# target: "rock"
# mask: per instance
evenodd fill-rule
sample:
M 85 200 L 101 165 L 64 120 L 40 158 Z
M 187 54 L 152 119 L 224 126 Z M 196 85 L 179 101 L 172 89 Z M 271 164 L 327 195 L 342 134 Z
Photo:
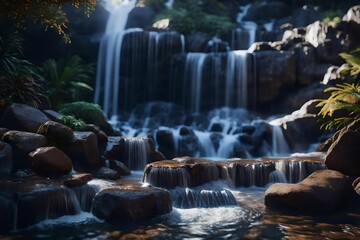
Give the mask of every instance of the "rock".
M 55 147 L 41 147 L 30 153 L 29 154 L 29 164 L 32 169 L 36 172 L 41 175 L 48 176 L 54 176 L 68 174 L 72 169 L 72 163 L 70 158 L 63 152 L 59 149 Z
M 330 169 L 336 170 L 344 174 L 354 176 L 360 176 L 360 162 L 358 157 L 360 153 L 360 149 L 358 147 L 356 143 L 360 143 L 360 120 L 356 120 L 340 130 L 335 134 L 336 138 L 328 149 L 325 164 Z
M 109 168 L 103 167 L 101 167 L 101 168 L 95 171 L 94 174 L 95 177 L 101 179 L 113 180 L 117 180 L 121 178 L 120 174 L 115 170 Z
M 359 196 L 360 194 L 360 177 L 357 178 L 357 180 L 356 178 L 352 184 L 352 186 Z
M 305 27 L 314 22 L 322 19 L 321 15 L 317 9 L 317 8 L 311 5 L 306 5 L 296 11 L 292 16 L 291 22 L 294 27 Z
M 162 153 L 163 153 L 166 158 L 169 159 L 176 157 L 176 149 L 174 140 L 172 132 L 168 130 L 158 130 L 156 133 L 156 141 L 158 145 L 158 150 Z
M 160 151 L 156 151 L 155 153 L 155 157 L 154 161 L 157 161 L 166 160 L 166 158 Z
M 1 140 L 4 134 L 8 131 L 10 131 L 6 128 L 1 128 L 0 126 L 0 140 Z
M 186 52 L 204 52 L 206 48 L 208 41 L 209 43 L 210 38 L 207 33 L 196 32 L 186 37 L 185 48 L 186 48 Z
M 59 120 L 63 115 L 53 110 L 49 109 L 45 110 L 42 110 L 43 114 L 44 112 L 48 118 L 53 121 L 59 121 Z
M 124 153 L 125 143 L 125 142 L 124 138 L 120 137 L 116 137 L 110 136 L 108 139 L 106 150 L 104 154 L 104 155 L 107 159 L 120 160 L 121 160 Z
M 44 113 L 37 109 L 28 105 L 23 104 L 13 103 L 6 108 L 0 122 L 0 125 L 13 130 L 17 130 L 31 132 L 36 133 L 41 124 L 43 124 L 49 120 L 49 119 Z
M 172 209 L 172 201 L 169 193 L 165 190 L 149 187 L 142 187 L 137 183 L 125 183 L 124 185 L 105 189 L 98 193 L 94 198 L 92 213 L 97 217 L 106 221 L 112 222 L 137 221 L 147 220 L 154 216 L 169 213 Z
M 271 46 L 269 42 L 256 42 L 252 44 L 248 50 L 249 53 L 252 53 L 262 51 L 269 51 L 276 50 L 272 47 L 274 46 Z
M 75 170 L 79 171 L 96 169 L 101 167 L 105 164 L 99 153 L 97 139 L 95 134 L 91 132 L 80 132 L 74 131 L 74 138 L 72 143 L 64 148 L 63 151 L 72 159 Z
M 47 140 L 50 145 L 54 145 L 60 147 L 67 145 L 72 142 L 73 138 L 74 138 L 74 134 L 72 129 L 60 123 L 52 121 L 47 121 L 47 122 L 41 125 L 38 130 L 37 133 L 45 136 Z
M 281 91 L 284 87 L 293 85 L 295 81 L 295 61 L 294 56 L 291 52 L 281 51 L 262 51 L 255 54 L 256 60 L 256 66 L 258 70 L 257 76 L 259 89 L 257 94 L 259 103 L 269 102 L 279 97 Z
M 155 16 L 155 12 L 149 7 L 134 7 L 129 13 L 125 29 L 132 28 L 140 28 L 144 29 L 151 26 L 154 20 Z
M 318 63 L 316 57 L 316 50 L 312 45 L 308 44 L 299 44 L 294 47 L 295 53 L 296 65 L 297 75 L 296 82 L 302 85 L 307 85 L 318 82 L 323 77 L 327 70 L 330 64 L 326 64 Z
M 38 148 L 47 146 L 47 142 L 46 138 L 42 135 L 34 133 L 17 131 L 8 131 L 3 137 L 3 141 L 7 143 L 12 147 L 13 153 L 13 165 L 14 171 L 25 168 L 29 167 L 27 160 L 28 154 Z
M 351 185 L 348 177 L 336 171 L 330 170 L 320 170 L 315 172 L 301 182 L 296 184 L 282 184 L 280 183 L 271 185 L 265 193 L 265 206 L 279 210 L 285 210 L 298 211 L 302 213 L 327 213 L 342 209 L 346 207 L 346 204 L 352 192 Z
M 110 159 L 109 161 L 109 165 L 110 169 L 114 170 L 122 176 L 129 175 L 131 174 L 130 170 L 123 163 L 119 161 Z
M 343 21 L 352 21 L 357 23 L 360 24 L 360 5 L 356 5 L 356 6 L 351 7 L 348 11 L 343 17 Z
M 12 149 L 10 145 L 1 141 L 0 142 L 0 177 L 4 176 L 8 176 L 11 174 L 13 166 L 12 161 Z
M 87 124 L 85 131 L 93 132 L 96 135 L 98 143 L 99 152 L 102 153 L 106 150 L 107 145 L 108 141 L 108 137 L 106 133 L 99 128 L 98 126 L 91 124 Z
M 267 1 L 265 2 L 257 2 L 253 3 L 245 16 L 244 16 L 242 20 L 245 21 L 258 21 L 263 20 L 263 21 L 282 18 L 290 15 L 289 7 L 286 4 L 279 1 L 273 1 L 269 2 Z
M 278 119 L 272 121 L 272 124 L 277 125 L 281 125 L 285 137 L 292 150 L 296 152 L 301 152 L 308 149 L 309 145 L 312 143 L 316 143 L 319 139 L 322 134 L 322 130 L 320 128 L 320 124 L 316 115 L 314 114 L 310 114 L 303 111 L 307 110 L 305 106 L 302 110 L 295 111 L 291 115 L 287 115 L 282 118 Z
M 64 180 L 63 185 L 67 187 L 73 187 L 82 186 L 86 184 L 93 179 L 93 176 L 91 174 L 87 173 L 77 173 L 68 177 Z

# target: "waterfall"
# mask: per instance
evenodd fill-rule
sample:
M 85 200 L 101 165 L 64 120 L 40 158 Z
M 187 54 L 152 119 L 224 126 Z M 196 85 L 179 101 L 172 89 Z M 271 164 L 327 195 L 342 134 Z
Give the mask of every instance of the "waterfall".
M 248 60 L 248 55 L 246 51 L 233 51 L 228 54 L 227 62 L 226 77 L 226 87 L 225 106 L 229 107 L 233 106 L 245 108 L 247 107 L 248 78 L 248 65 L 247 58 Z
M 190 111 L 197 113 L 201 110 L 200 109 L 202 89 L 202 78 L 204 69 L 204 65 L 205 59 L 207 55 L 204 53 L 188 53 L 186 59 L 185 72 L 185 76 L 184 83 L 188 86 L 183 89 L 188 89 L 190 86 L 190 93 L 184 90 L 184 95 L 183 99 L 186 100 L 189 94 L 190 100 Z
M 165 5 L 168 9 L 172 9 L 173 5 L 175 1 L 176 0 L 168 0 L 165 4 Z
M 282 156 L 289 155 L 290 153 L 290 148 L 284 136 L 283 131 L 281 125 L 272 125 L 272 152 L 274 156 Z
M 136 2 L 135 0 L 127 0 L 119 2 L 119 5 L 115 5 L 110 1 L 106 2 L 106 5 L 110 12 L 110 16 L 103 36 L 100 43 L 99 54 L 97 66 L 96 84 L 94 102 L 102 104 L 104 112 L 109 116 L 117 114 L 117 106 L 120 72 L 120 51 L 125 30 L 128 15 L 135 6 Z M 101 96 L 101 92 L 103 92 L 103 100 L 100 100 Z
M 135 137 L 137 138 L 124 138 L 125 150 L 125 154 L 124 164 L 131 170 L 143 170 L 146 164 L 149 162 L 150 158 L 150 148 L 149 143 L 147 138 L 139 137 Z
M 252 44 L 256 42 L 257 24 L 253 22 L 243 22 L 240 28 L 237 28 L 232 31 L 231 42 L 231 46 L 232 50 L 247 50 Z

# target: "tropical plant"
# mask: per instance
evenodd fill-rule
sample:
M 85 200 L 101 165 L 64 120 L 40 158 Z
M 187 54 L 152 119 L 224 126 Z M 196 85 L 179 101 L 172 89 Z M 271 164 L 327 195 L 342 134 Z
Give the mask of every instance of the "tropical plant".
M 63 105 L 59 111 L 61 114 L 73 116 L 76 118 L 81 120 L 88 124 L 94 124 L 98 126 L 105 132 L 108 134 L 112 134 L 113 130 L 110 124 L 108 123 L 106 118 L 100 106 L 96 104 L 86 102 L 82 101 L 78 101 L 80 102 L 76 102 L 65 104 Z
M 341 21 L 342 17 L 344 14 L 341 10 L 337 9 L 338 10 L 328 10 L 323 12 L 322 14 L 323 22 L 324 22 L 333 27 L 335 27 L 335 25 Z
M 43 25 L 47 29 L 52 28 L 56 30 L 59 34 L 63 36 L 66 42 L 70 42 L 69 36 L 66 32 L 68 21 L 67 17 L 63 10 L 64 4 L 70 4 L 77 8 L 82 7 L 85 14 L 89 15 L 90 13 L 95 7 L 97 3 L 97 0 L 49 0 L 45 1 L 41 0 L 13 0 L 9 1 L 0 1 L 0 17 L 5 17 L 14 21 L 18 28 L 25 28 L 27 22 L 39 23 Z
M 324 118 L 330 119 L 321 126 L 327 129 L 335 128 L 337 129 L 344 126 L 348 124 L 352 121 L 360 118 L 360 84 L 359 80 L 360 70 L 360 47 L 348 53 L 340 53 L 340 56 L 350 65 L 342 71 L 342 74 L 349 72 L 352 77 L 353 77 L 357 83 L 342 83 L 335 86 L 327 88 L 323 91 L 331 93 L 329 98 L 320 100 L 317 106 L 322 108 L 321 109 L 318 115 Z
M 42 102 L 42 99 L 44 99 L 44 95 L 41 93 L 42 89 L 41 85 L 36 81 L 33 77 L 24 75 L 13 75 L 15 76 L 0 77 L 0 104 L 2 107 L 8 104 L 13 102 L 26 104 L 31 105 L 36 108 L 40 106 Z
M 33 64 L 28 61 L 23 59 L 23 40 L 18 34 L 8 34 L 6 35 L 0 35 L 0 105 L 4 106 L 12 102 L 25 103 L 33 106 L 38 107 L 43 97 L 41 93 L 42 87 L 41 85 L 42 79 L 38 73 L 38 69 Z
M 49 101 L 52 107 L 56 109 L 62 104 L 75 101 L 81 100 L 83 92 L 88 92 L 93 90 L 87 83 L 91 78 L 94 73 L 95 69 L 94 64 L 85 64 L 79 56 L 75 55 L 71 57 L 66 61 L 64 60 L 55 61 L 54 59 L 48 59 L 43 65 L 44 78 L 47 81 L 45 86 Z

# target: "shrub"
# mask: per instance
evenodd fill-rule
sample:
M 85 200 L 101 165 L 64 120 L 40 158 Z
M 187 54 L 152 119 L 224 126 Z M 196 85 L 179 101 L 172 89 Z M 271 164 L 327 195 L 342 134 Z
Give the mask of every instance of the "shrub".
M 61 116 L 59 120 L 60 122 L 61 123 L 71 128 L 76 131 L 81 131 L 85 130 L 87 125 L 86 124 L 83 120 L 75 118 L 74 116 L 64 115 L 62 116 Z
M 94 124 L 98 126 L 106 133 L 110 135 L 114 132 L 110 124 L 108 123 L 106 118 L 102 111 L 100 106 L 96 104 L 81 101 L 79 102 L 69 103 L 62 106 L 59 112 L 62 114 L 67 115 L 74 116 L 74 117 L 83 121 L 88 124 Z

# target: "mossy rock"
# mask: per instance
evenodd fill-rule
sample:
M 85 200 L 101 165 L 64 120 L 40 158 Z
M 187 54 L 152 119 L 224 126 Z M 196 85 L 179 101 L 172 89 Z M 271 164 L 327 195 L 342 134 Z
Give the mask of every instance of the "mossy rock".
M 83 120 L 85 123 L 89 124 L 93 124 L 99 126 L 101 130 L 103 130 L 106 134 L 111 135 L 112 135 L 114 131 L 111 125 L 108 123 L 106 118 L 102 111 L 101 107 L 99 105 L 91 103 L 80 101 L 79 102 L 75 102 L 62 105 L 62 106 L 59 112 L 62 114 L 67 115 L 74 116 L 75 118 Z

